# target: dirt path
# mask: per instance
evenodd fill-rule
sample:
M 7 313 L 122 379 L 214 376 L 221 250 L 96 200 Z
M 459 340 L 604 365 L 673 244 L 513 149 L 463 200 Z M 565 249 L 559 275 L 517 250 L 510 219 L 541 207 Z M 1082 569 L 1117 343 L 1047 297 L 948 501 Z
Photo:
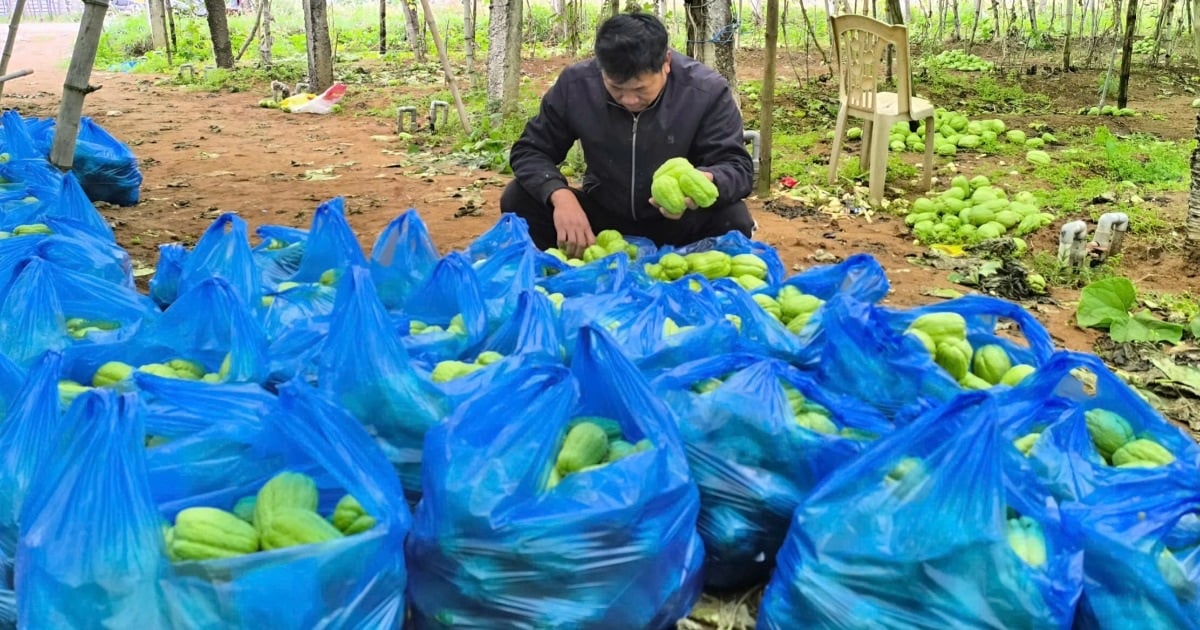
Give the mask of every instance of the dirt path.
M 133 148 L 143 163 L 142 203 L 133 208 L 100 207 L 102 212 L 116 224 L 119 241 L 143 264 L 153 265 L 158 244 L 176 240 L 190 245 L 220 212 L 236 211 L 253 227 L 266 222 L 307 227 L 313 210 L 321 201 L 344 195 L 351 221 L 366 249 L 390 219 L 412 206 L 419 210 L 439 247 L 446 251 L 464 246 L 498 219 L 498 197 L 507 178 L 487 171 L 465 172 L 460 165 L 415 160 L 395 137 L 392 122 L 367 114 L 368 107 L 380 107 L 378 96 L 356 94 L 353 86 L 343 102 L 346 111 L 336 116 L 289 115 L 256 106 L 261 93 L 208 93 L 159 83 L 160 77 L 94 71 L 91 83 L 104 88 L 88 96 L 84 112 Z M 778 248 L 787 266 L 797 270 L 826 260 L 812 255 L 819 250 L 840 258 L 862 250 L 876 256 L 886 268 L 894 289 L 887 302 L 903 306 L 933 300 L 923 294 L 931 288 L 954 288 L 944 273 L 908 264 L 906 258 L 922 251 L 904 238 L 902 222 L 886 217 L 868 221 L 858 216 L 835 219 L 822 215 L 789 220 L 761 209 L 761 202 L 751 201 L 761 228 L 756 237 Z M 9 85 L 5 104 L 27 115 L 54 116 L 77 26 L 31 23 L 23 26 L 10 68 L 32 67 L 36 74 Z M 1095 337 L 1074 327 L 1069 303 L 1040 305 L 1037 313 L 1063 346 L 1089 350 Z M 536 73 L 556 73 L 556 68 L 534 63 Z M 405 98 L 404 88 L 396 88 L 395 98 Z M 1061 293 L 1062 300 L 1075 299 L 1069 291 Z

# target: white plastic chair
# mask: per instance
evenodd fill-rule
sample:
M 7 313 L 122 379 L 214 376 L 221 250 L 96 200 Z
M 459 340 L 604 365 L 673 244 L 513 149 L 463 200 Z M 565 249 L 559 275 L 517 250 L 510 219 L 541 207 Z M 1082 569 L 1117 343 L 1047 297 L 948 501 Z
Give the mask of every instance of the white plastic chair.
M 830 18 L 834 56 L 839 75 L 839 92 L 840 108 L 837 120 L 829 172 L 829 184 L 835 184 L 847 117 L 852 116 L 863 120 L 861 164 L 864 169 L 869 168 L 869 198 L 871 203 L 878 203 L 882 198 L 886 174 L 890 128 L 898 121 L 925 121 L 925 148 L 923 186 L 929 189 L 933 165 L 935 106 L 927 100 L 912 96 L 908 38 L 905 26 L 887 24 L 862 15 L 844 15 Z M 878 92 L 877 85 L 889 43 L 894 47 L 893 69 L 897 82 L 897 92 Z

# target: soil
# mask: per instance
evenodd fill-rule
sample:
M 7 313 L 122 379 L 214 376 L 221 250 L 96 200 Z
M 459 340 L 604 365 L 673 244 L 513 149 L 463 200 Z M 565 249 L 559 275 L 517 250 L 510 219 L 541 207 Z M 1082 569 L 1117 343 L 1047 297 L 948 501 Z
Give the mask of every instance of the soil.
M 402 101 L 422 105 L 441 83 L 383 90 L 355 81 L 343 101 L 344 111 L 332 116 L 292 115 L 256 106 L 270 90 L 205 92 L 169 83 L 166 77 L 94 71 L 91 82 L 104 88 L 87 96 L 84 112 L 132 148 L 142 161 L 142 203 L 128 209 L 101 204 L 101 211 L 116 227 L 117 239 L 141 265 L 155 265 L 158 245 L 175 240 L 191 246 L 220 212 L 235 211 L 253 227 L 268 223 L 307 227 L 317 204 L 339 195 L 345 198 L 350 221 L 364 247 L 370 249 L 375 237 L 389 221 L 408 208 L 417 208 L 441 251 L 460 249 L 498 220 L 498 197 L 508 177 L 409 152 L 408 143 L 397 139 L 394 121 L 371 113 Z M 933 288 L 967 290 L 948 281 L 946 271 L 910 264 L 909 258 L 925 252 L 905 235 L 903 221 L 885 213 L 836 216 L 808 211 L 790 219 L 765 209 L 762 199 L 748 200 L 760 228 L 755 238 L 777 247 L 787 267 L 796 270 L 863 251 L 875 255 L 887 270 L 892 287 L 887 304 L 909 305 L 936 300 L 926 294 Z M 10 69 L 31 68 L 35 74 L 13 81 L 4 92 L 5 104 L 26 115 L 55 116 L 77 25 L 22 24 Z M 1122 271 L 1142 289 L 1200 292 L 1200 280 L 1171 243 L 1144 241 L 1132 233 L 1126 237 Z M 1135 128 L 1176 140 L 1192 136 L 1191 95 L 1163 88 L 1154 75 L 1136 75 L 1130 93 L 1156 96 L 1129 104 L 1147 116 L 1104 121 L 1124 132 Z M 1095 89 L 1093 73 L 1039 73 L 1024 80 L 1025 90 L 1048 94 L 1058 115 L 1037 117 L 1050 125 L 1069 124 L 1065 115 L 1077 110 Z M 1033 310 L 1061 346 L 1091 351 L 1099 334 L 1077 328 L 1072 319 L 1077 291 L 1057 288 Z M 524 68 L 527 79 L 547 86 L 568 59 L 528 60 Z M 1187 197 L 1174 193 L 1161 199 L 1163 218 L 1181 226 Z M 762 52 L 744 53 L 739 73 L 746 78 L 761 78 Z M 825 73 L 816 54 L 804 71 L 800 54 L 785 57 L 797 77 Z M 1030 242 L 1034 250 L 1056 251 L 1057 233 L 1046 229 Z M 357 63 L 341 71 L 361 74 L 372 70 Z M 960 158 L 958 168 L 969 172 L 974 158 Z M 921 156 L 905 154 L 904 159 L 916 165 Z

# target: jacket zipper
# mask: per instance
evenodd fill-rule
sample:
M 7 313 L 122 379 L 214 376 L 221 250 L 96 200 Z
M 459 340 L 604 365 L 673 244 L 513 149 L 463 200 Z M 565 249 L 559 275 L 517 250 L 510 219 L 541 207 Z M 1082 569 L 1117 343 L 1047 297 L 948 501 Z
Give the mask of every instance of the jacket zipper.
M 633 115 L 631 150 L 631 181 L 630 202 L 631 216 L 632 220 L 636 222 L 636 158 L 637 151 L 636 147 L 638 123 L 640 114 Z

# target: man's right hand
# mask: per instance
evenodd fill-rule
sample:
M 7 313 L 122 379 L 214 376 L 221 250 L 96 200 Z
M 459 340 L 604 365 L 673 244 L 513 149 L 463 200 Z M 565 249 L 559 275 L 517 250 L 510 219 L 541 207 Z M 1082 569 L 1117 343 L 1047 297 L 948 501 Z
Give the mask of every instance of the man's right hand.
M 573 258 L 579 258 L 587 247 L 595 243 L 595 238 L 587 216 L 574 193 L 567 187 L 554 192 L 551 196 L 551 203 L 553 207 L 553 220 L 557 234 L 557 244 L 567 255 Z

